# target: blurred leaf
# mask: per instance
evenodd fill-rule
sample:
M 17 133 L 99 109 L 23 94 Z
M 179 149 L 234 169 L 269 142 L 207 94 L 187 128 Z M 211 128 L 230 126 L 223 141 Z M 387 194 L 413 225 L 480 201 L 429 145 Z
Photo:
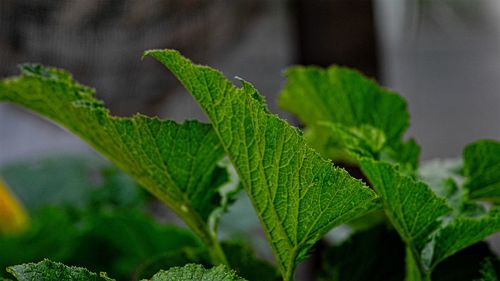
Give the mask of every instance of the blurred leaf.
M 72 156 L 54 156 L 36 160 L 19 162 L 14 164 L 5 165 L 0 168 L 0 173 L 5 179 L 13 191 L 30 211 L 34 211 L 42 207 L 49 206 L 62 206 L 66 205 L 81 209 L 85 207 L 89 193 L 98 189 L 101 176 L 100 169 L 104 166 L 102 161 L 86 157 Z
M 75 254 L 74 250 L 78 242 L 77 238 L 78 232 L 74 225 L 71 216 L 59 209 L 50 208 L 48 209 L 42 209 L 33 216 L 27 229 L 21 233 L 10 235 L 4 235 L 0 236 L 0 275 L 6 277 L 6 272 L 4 271 L 7 266 L 39 260 L 46 258 L 63 261 L 68 259 Z
M 500 203 L 500 142 L 491 140 L 482 140 L 471 144 L 466 147 L 463 154 L 464 162 L 464 172 L 467 179 L 466 180 L 465 186 L 469 191 L 469 198 L 487 200 L 492 201 L 496 203 Z
M 351 69 L 334 66 L 324 69 L 313 67 L 290 67 L 286 72 L 287 81 L 279 97 L 279 103 L 281 107 L 296 115 L 305 126 L 308 131 L 308 141 L 325 156 L 335 160 L 350 162 L 356 159 L 345 159 L 349 153 L 356 152 L 362 155 L 370 154 L 379 159 L 383 158 L 400 164 L 410 171 L 416 168 L 418 159 L 419 147 L 413 140 L 406 142 L 402 141 L 403 134 L 409 125 L 409 116 L 404 99 L 395 93 L 379 86 L 376 82 Z
M 318 274 L 319 280 L 324 281 L 363 281 L 367 280 L 374 281 L 400 281 L 404 279 L 405 273 L 404 264 L 405 250 L 405 246 L 401 239 L 395 231 L 390 229 L 385 225 L 379 225 L 368 230 L 354 234 L 346 241 L 340 245 L 329 248 L 322 257 L 322 261 L 321 268 Z
M 109 213 L 104 213 L 84 218 L 79 240 L 74 255 L 68 260 L 73 264 L 81 265 L 95 271 L 106 271 L 120 279 L 129 279 L 132 273 L 144 262 L 159 255 L 178 253 L 186 248 L 204 248 L 200 242 L 189 230 L 170 225 L 162 225 L 155 222 L 148 216 L 139 212 L 131 210 L 122 210 Z M 198 260 L 186 260 L 186 262 L 194 262 Z
M 500 263 L 498 259 L 494 258 L 489 258 L 484 261 L 483 261 L 481 269 L 482 278 L 477 281 L 498 281 L 499 279 L 498 277 L 500 269 Z

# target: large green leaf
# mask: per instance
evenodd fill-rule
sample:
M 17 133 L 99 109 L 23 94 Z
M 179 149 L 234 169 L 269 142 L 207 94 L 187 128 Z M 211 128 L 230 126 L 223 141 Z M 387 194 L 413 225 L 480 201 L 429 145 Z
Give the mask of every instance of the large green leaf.
M 195 98 L 209 118 L 221 142 L 234 165 L 263 225 L 285 280 L 293 279 L 295 267 L 306 255 L 311 246 L 330 229 L 364 213 L 371 207 L 375 194 L 360 181 L 353 179 L 343 170 L 335 167 L 306 145 L 301 132 L 268 111 L 262 97 L 252 85 L 244 81 L 242 88 L 237 88 L 220 73 L 208 67 L 196 65 L 173 50 L 153 50 L 145 53 L 155 58 L 169 68 Z
M 93 97 L 94 91 L 73 81 L 69 74 L 60 70 L 34 65 L 24 65 L 21 76 L 0 81 L 0 101 L 9 101 L 26 107 L 62 125 L 83 139 L 118 166 L 131 175 L 134 179 L 164 202 L 186 222 L 208 246 L 216 245 L 214 229 L 209 229 L 207 222 L 213 210 L 220 206 L 219 186 L 228 179 L 226 171 L 216 165 L 223 156 L 224 151 L 212 127 L 192 120 L 180 125 L 172 121 L 165 121 L 140 115 L 129 118 L 112 117 L 102 103 Z M 214 263 L 225 261 L 217 247 L 212 251 L 219 256 L 214 256 Z
M 491 140 L 483 140 L 471 144 L 466 147 L 463 154 L 464 162 L 464 173 L 467 178 L 466 181 L 465 186 L 469 191 L 470 198 L 483 199 L 489 200 L 499 204 L 500 200 L 500 142 Z
M 341 158 L 345 152 L 346 146 L 356 146 L 357 151 L 364 150 L 374 155 L 385 154 L 391 157 L 394 161 L 408 164 L 412 169 L 416 167 L 419 149 L 413 141 L 408 143 L 402 142 L 403 135 L 409 124 L 409 115 L 406 109 L 406 103 L 400 96 L 377 85 L 375 81 L 364 77 L 361 73 L 347 68 L 333 66 L 326 69 L 322 69 L 315 67 L 292 67 L 286 71 L 287 81 L 279 98 L 280 106 L 296 115 L 299 119 L 309 130 L 310 142 L 317 148 L 333 159 Z M 406 157 L 401 157 L 402 153 Z

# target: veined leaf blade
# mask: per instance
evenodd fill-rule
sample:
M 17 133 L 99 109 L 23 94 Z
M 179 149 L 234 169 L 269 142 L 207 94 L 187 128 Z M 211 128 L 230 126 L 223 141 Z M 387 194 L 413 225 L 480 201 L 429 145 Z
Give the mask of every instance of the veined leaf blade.
M 165 65 L 182 83 L 193 96 L 208 116 L 223 145 L 235 167 L 263 225 L 285 279 L 292 279 L 295 266 L 305 255 L 308 249 L 326 232 L 334 226 L 345 222 L 366 212 L 371 206 L 376 195 L 361 182 L 352 178 L 343 170 L 334 167 L 306 145 L 303 137 L 299 131 L 269 112 L 260 95 L 249 83 L 242 81 L 243 87 L 237 88 L 220 73 L 208 67 L 196 65 L 173 50 L 153 50 L 145 53 L 155 58 Z

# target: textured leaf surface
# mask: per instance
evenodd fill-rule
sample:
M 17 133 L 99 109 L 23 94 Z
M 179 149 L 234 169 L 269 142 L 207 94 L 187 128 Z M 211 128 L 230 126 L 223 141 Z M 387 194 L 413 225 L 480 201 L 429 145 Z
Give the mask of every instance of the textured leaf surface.
M 444 215 L 450 212 L 451 208 L 447 206 L 444 199 L 438 198 L 424 183 L 416 181 L 410 177 L 400 174 L 392 165 L 368 159 L 362 159 L 361 166 L 363 171 L 370 181 L 377 192 L 382 197 L 387 216 L 398 231 L 405 242 L 415 244 L 418 249 L 422 250 L 428 239 L 428 235 L 437 229 L 440 225 L 439 219 Z
M 361 162 L 362 169 L 376 190 L 381 195 L 386 214 L 409 248 L 407 253 L 414 256 L 409 258 L 408 263 L 413 259 L 417 267 L 429 272 L 440 262 L 454 253 L 483 239 L 493 233 L 500 231 L 499 211 L 495 208 L 487 212 L 478 206 L 476 212 L 467 212 L 461 209 L 452 208 L 445 198 L 437 196 L 427 185 L 408 176 L 401 174 L 393 165 L 376 161 L 376 160 L 364 158 Z
M 217 189 L 227 177 L 224 170 L 217 167 L 217 163 L 222 157 L 224 152 L 211 126 L 192 121 L 180 125 L 172 121 L 165 121 L 140 115 L 129 118 L 111 117 L 108 110 L 103 107 L 102 103 L 93 97 L 94 91 L 73 81 L 69 74 L 60 70 L 34 65 L 24 65 L 22 69 L 22 76 L 0 81 L 0 101 L 8 101 L 21 105 L 49 118 L 65 127 L 83 139 L 125 171 L 152 193 L 156 195 L 185 220 L 188 225 L 204 239 L 206 239 L 206 222 L 212 210 L 219 206 L 220 197 Z
M 44 281 L 57 281 L 64 280 L 87 281 L 99 281 L 103 280 L 110 281 L 115 279 L 109 278 L 102 274 L 100 276 L 85 269 L 84 268 L 68 266 L 48 260 L 45 260 L 38 263 L 31 263 L 13 266 L 7 269 L 18 281 L 31 281 L 35 280 Z
M 202 265 L 189 264 L 182 267 L 176 267 L 172 268 L 167 271 L 162 271 L 154 275 L 151 279 L 151 281 L 245 281 L 245 279 L 238 277 L 235 272 L 229 269 L 222 265 L 209 269 L 205 269 Z
M 465 148 L 463 157 L 464 159 L 464 173 L 467 178 L 465 186 L 469 189 L 469 196 L 472 198 L 476 198 L 490 200 L 500 204 L 500 142 L 489 140 L 482 140 L 469 145 Z
M 305 141 L 300 132 L 268 111 L 262 97 L 249 83 L 242 81 L 243 87 L 237 88 L 220 73 L 208 67 L 195 65 L 175 51 L 167 50 L 155 50 L 145 53 L 156 58 L 171 70 L 194 97 L 208 116 L 237 171 L 263 225 L 285 279 L 291 279 L 296 265 L 306 254 L 309 248 L 325 233 L 334 226 L 345 222 L 364 213 L 375 196 L 363 183 L 350 177 L 345 171 L 334 167 L 306 145 Z
M 320 151 L 326 151 L 322 145 L 329 145 L 341 150 L 354 141 L 361 146 L 356 148 L 368 148 L 369 153 L 376 154 L 387 148 L 385 152 L 403 163 L 408 163 L 415 169 L 418 153 L 418 149 L 414 142 L 406 144 L 402 142 L 403 135 L 409 124 L 409 115 L 406 109 L 406 103 L 400 96 L 377 85 L 375 81 L 367 78 L 358 72 L 347 68 L 333 66 L 326 69 L 322 69 L 315 67 L 292 67 L 286 71 L 287 81 L 279 98 L 280 106 L 296 115 L 305 126 L 314 132 L 310 134 L 315 136 L 312 142 L 319 146 Z M 400 151 L 405 151 L 405 156 L 412 156 L 408 159 L 399 158 Z M 330 152 L 328 156 L 336 158 L 335 152 Z M 328 126 L 317 126 L 323 122 L 328 122 Z M 406 153 L 416 148 L 416 153 Z M 351 136 L 346 141 L 346 133 Z M 326 131 L 331 130 L 327 133 L 314 131 Z

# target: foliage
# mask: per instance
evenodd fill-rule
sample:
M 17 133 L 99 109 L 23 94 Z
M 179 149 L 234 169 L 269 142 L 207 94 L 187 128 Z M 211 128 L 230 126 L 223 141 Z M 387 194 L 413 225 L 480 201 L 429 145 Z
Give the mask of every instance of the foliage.
M 323 280 L 362 280 L 383 275 L 386 280 L 441 280 L 440 273 L 454 267 L 452 260 L 465 255 L 487 236 L 500 231 L 500 208 L 497 204 L 500 191 L 500 143 L 492 140 L 473 143 L 464 150 L 463 168 L 429 170 L 418 166 L 419 147 L 414 139 L 403 139 L 409 120 L 405 101 L 395 93 L 382 88 L 359 73 L 345 68 L 294 67 L 287 72 L 288 80 L 279 101 L 281 106 L 297 115 L 305 127 L 305 134 L 267 110 L 264 99 L 250 83 L 241 80 L 242 87 L 235 86 L 219 72 L 211 68 L 194 64 L 174 50 L 152 50 L 145 53 L 165 65 L 185 87 L 208 116 L 210 124 L 188 121 L 183 124 L 139 115 L 130 118 L 114 117 L 93 97 L 94 91 L 77 83 L 65 71 L 34 65 L 23 65 L 21 76 L 5 79 L 0 82 L 0 100 L 12 102 L 32 110 L 60 124 L 86 141 L 174 211 L 185 223 L 202 244 L 173 242 L 163 254 L 155 252 L 161 243 L 130 245 L 131 238 L 117 239 L 116 233 L 123 233 L 119 226 L 107 233 L 97 233 L 96 237 L 105 237 L 105 243 L 139 259 L 120 261 L 116 266 L 132 267 L 149 256 L 151 260 L 140 266 L 142 274 L 152 275 L 158 262 L 167 268 L 177 264 L 165 262 L 188 255 L 198 263 L 209 263 L 217 267 L 207 270 L 197 264 L 160 272 L 151 280 L 242 280 L 220 263 L 237 270 L 238 274 L 250 280 L 276 280 L 276 271 L 266 263 L 255 259 L 251 250 L 245 245 L 221 243 L 217 236 L 218 220 L 242 187 L 252 202 L 270 245 L 283 280 L 294 280 L 297 265 L 311 254 L 314 244 L 336 226 L 352 222 L 354 234 L 346 244 L 334 246 L 326 252 L 317 275 Z M 75 270 L 47 261 L 37 265 L 33 264 L 9 268 L 17 279 L 24 272 L 34 279 L 61 274 L 73 274 Z M 486 252 L 484 265 L 478 269 L 476 263 L 460 264 L 460 270 L 482 274 L 484 280 L 496 280 L 496 257 Z M 136 222 L 137 240 L 154 241 L 157 236 L 148 237 L 139 229 L 156 228 L 152 222 L 144 224 L 142 219 Z M 100 224 L 110 226 L 132 217 L 121 211 L 114 216 L 101 219 Z M 353 178 L 341 165 L 360 168 L 363 180 Z M 82 270 L 77 270 L 87 280 L 99 277 Z M 175 237 L 174 233 L 159 232 L 158 236 Z M 372 215 L 375 210 L 383 212 L 386 216 Z M 223 164 L 225 154 L 232 165 Z M 150 251 L 139 258 L 144 247 Z M 188 234 L 176 228 L 176 233 Z M 388 259 L 403 256 L 392 262 Z M 179 252 L 172 250 L 177 244 Z

